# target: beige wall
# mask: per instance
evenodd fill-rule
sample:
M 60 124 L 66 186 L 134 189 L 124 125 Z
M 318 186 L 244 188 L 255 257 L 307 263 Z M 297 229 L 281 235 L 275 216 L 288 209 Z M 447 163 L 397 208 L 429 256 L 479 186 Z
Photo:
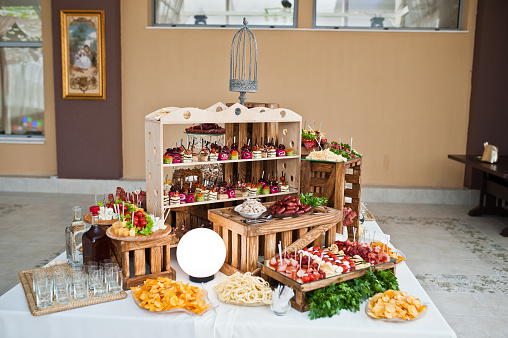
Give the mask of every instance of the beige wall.
M 447 154 L 465 152 L 469 105 L 476 1 L 466 1 L 464 12 L 464 27 L 468 32 L 453 33 L 441 32 L 362 32 L 299 30 L 278 31 L 270 30 L 255 30 L 259 54 L 258 68 L 259 92 L 246 96 L 249 101 L 276 102 L 299 113 L 309 124 L 314 118 L 317 126 L 322 121 L 329 140 L 349 140 L 354 137 L 353 146 L 365 155 L 363 183 L 371 185 L 393 185 L 462 187 L 463 167 L 447 159 Z M 145 29 L 149 21 L 149 1 L 122 0 L 122 65 L 124 144 L 124 177 L 144 178 L 143 147 L 143 118 L 145 114 L 164 106 L 195 106 L 204 108 L 218 101 L 236 103 L 238 94 L 228 92 L 230 43 L 236 30 L 173 29 Z M 303 28 L 311 24 L 311 1 L 301 1 L 299 22 Z M 179 131 L 172 128 L 175 134 L 170 136 L 176 141 L 182 137 Z
M 53 80 L 52 40 L 51 19 L 51 0 L 42 0 L 42 29 L 44 70 L 44 112 L 45 144 L 41 145 L 11 144 L 0 144 L 0 175 L 12 175 L 45 176 L 56 175 L 57 171 L 56 154 L 55 118 Z
M 447 159 L 447 153 L 465 153 L 476 11 L 476 0 L 467 0 L 464 12 L 464 27 L 468 32 L 454 33 L 362 32 L 301 30 L 295 31 L 255 30 L 259 52 L 259 92 L 247 96 L 249 101 L 276 102 L 299 113 L 309 124 L 314 118 L 317 126 L 322 121 L 329 140 L 354 138 L 354 147 L 365 155 L 363 184 L 372 185 L 393 185 L 462 187 L 463 167 Z M 236 30 L 170 29 L 147 29 L 150 15 L 150 0 L 125 0 L 121 2 L 122 28 L 123 150 L 125 178 L 144 178 L 144 115 L 163 106 L 189 106 L 206 107 L 218 101 L 237 102 L 238 93 L 228 92 L 230 43 Z M 50 0 L 42 0 L 44 54 L 46 143 L 42 145 L 0 145 L 0 175 L 56 175 L 56 156 Z M 301 0 L 299 26 L 311 26 L 311 1 Z M 170 128 L 170 140 L 175 141 L 183 137 L 179 129 Z

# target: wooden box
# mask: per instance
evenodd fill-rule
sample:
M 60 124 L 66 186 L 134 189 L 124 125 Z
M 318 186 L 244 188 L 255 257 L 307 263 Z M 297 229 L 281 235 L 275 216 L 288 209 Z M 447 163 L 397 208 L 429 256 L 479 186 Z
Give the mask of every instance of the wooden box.
M 237 271 L 246 272 L 252 272 L 257 269 L 260 255 L 268 259 L 275 256 L 277 252 L 277 246 L 280 240 L 283 247 L 290 249 L 296 246 L 305 246 L 313 241 L 317 245 L 322 245 L 324 233 L 326 245 L 330 245 L 335 241 L 336 229 L 336 224 L 341 221 L 342 213 L 332 208 L 326 207 L 316 207 L 313 212 L 294 218 L 289 217 L 281 219 L 275 218 L 264 223 L 244 224 L 245 219 L 235 212 L 233 207 L 209 210 L 208 217 L 213 224 L 213 228 L 223 239 L 226 246 L 226 259 L 221 271 L 229 276 Z M 267 207 L 272 203 L 264 203 Z
M 166 278 L 176 279 L 176 271 L 170 266 L 171 248 L 176 247 L 178 241 L 175 234 L 169 234 L 160 238 L 143 241 L 130 241 L 111 239 L 112 247 L 112 259 L 123 269 L 124 279 L 124 289 L 127 290 L 131 287 L 140 285 L 145 280 L 149 278 L 168 277 Z
M 368 269 L 372 269 L 373 271 L 380 270 L 391 270 L 395 273 L 396 259 L 392 258 L 390 262 L 379 264 L 373 267 L 355 271 L 335 276 L 306 283 L 300 283 L 284 275 L 269 267 L 267 260 L 261 266 L 261 277 L 267 280 L 272 279 L 276 281 L 292 287 L 295 293 L 295 297 L 291 301 L 292 307 L 301 312 L 309 311 L 309 304 L 305 301 L 305 293 L 311 291 L 325 287 L 333 283 L 338 283 L 361 277 L 365 275 Z
M 359 226 L 359 218 L 361 198 L 361 167 L 363 156 L 346 162 L 340 162 L 338 163 L 312 160 L 301 160 L 301 182 L 300 189 L 303 194 L 312 192 L 315 196 L 328 198 L 328 206 L 342 211 L 345 207 L 350 207 L 357 214 L 352 224 L 348 226 L 348 234 L 353 234 L 352 228 Z M 336 231 L 342 233 L 342 221 Z

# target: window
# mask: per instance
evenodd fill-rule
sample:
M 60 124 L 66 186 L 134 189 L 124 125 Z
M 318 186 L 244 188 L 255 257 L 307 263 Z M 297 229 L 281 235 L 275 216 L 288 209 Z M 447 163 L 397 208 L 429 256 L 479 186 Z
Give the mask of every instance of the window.
M 462 0 L 457 0 L 314 0 L 314 28 L 358 28 L 381 29 L 461 29 L 461 14 Z
M 44 109 L 43 76 L 42 39 L 41 29 L 40 0 L 0 0 L 0 138 L 4 141 L 12 135 L 12 139 L 22 136 L 27 137 L 37 135 L 41 137 L 44 133 Z
M 246 17 L 250 26 L 281 27 L 296 27 L 296 14 L 297 0 L 195 0 L 153 0 L 153 24 L 174 27 L 178 26 L 191 27 L 215 27 L 238 26 L 242 25 L 243 17 Z

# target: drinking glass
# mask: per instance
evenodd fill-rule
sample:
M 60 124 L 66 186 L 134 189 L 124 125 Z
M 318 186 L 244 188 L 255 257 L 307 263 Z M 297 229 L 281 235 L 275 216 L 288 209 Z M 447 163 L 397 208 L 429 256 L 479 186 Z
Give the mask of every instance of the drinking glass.
M 93 291 L 94 289 L 94 284 L 92 280 L 92 276 L 95 276 L 96 272 L 100 270 L 102 271 L 101 267 L 99 267 L 97 263 L 93 262 L 96 264 L 91 264 L 87 266 L 87 270 L 89 282 L 89 287 L 90 291 Z
M 76 271 L 73 275 L 73 287 L 74 299 L 77 300 L 83 300 L 88 298 L 89 294 L 88 280 L 88 276 L 85 272 L 81 271 Z
M 51 278 L 45 273 L 41 273 L 36 275 L 35 280 L 35 289 L 37 305 L 39 308 L 43 308 L 48 307 L 52 305 L 53 293 L 53 287 Z
M 54 276 L 54 290 L 56 298 L 57 303 L 60 304 L 65 304 L 71 301 L 70 281 L 67 274 L 59 274 Z
M 84 269 L 86 273 L 89 273 L 90 266 L 91 268 L 100 266 L 94 261 L 90 261 L 85 264 Z
M 118 293 L 122 291 L 123 287 L 123 270 L 117 266 L 115 266 L 107 270 L 106 275 L 106 280 L 108 287 L 108 291 L 111 293 Z
M 107 285 L 105 280 L 104 271 L 103 269 L 99 268 L 91 271 L 91 274 L 89 274 L 90 282 L 90 284 L 93 284 L 94 294 L 96 296 L 103 296 L 107 295 Z

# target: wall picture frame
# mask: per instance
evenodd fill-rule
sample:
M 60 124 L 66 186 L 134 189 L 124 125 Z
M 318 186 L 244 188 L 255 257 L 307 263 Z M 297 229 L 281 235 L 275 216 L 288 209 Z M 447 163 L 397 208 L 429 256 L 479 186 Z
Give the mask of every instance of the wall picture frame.
M 105 57 L 105 15 L 104 10 L 60 10 L 61 30 L 62 64 L 62 77 L 63 99 L 79 99 L 102 100 L 106 100 Z

